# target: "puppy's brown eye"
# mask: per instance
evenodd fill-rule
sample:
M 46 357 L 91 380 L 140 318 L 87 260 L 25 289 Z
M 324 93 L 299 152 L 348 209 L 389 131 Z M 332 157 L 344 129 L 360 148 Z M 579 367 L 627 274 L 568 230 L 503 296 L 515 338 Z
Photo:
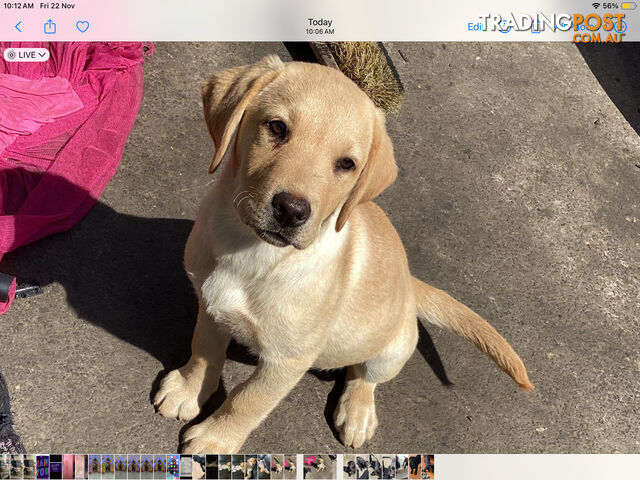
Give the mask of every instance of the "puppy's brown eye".
M 355 164 L 353 160 L 349 158 L 342 158 L 336 162 L 336 170 L 345 171 L 355 170 Z
M 287 128 L 284 122 L 278 120 L 275 120 L 267 122 L 267 126 L 270 132 L 275 136 L 280 139 L 284 139 L 287 134 Z

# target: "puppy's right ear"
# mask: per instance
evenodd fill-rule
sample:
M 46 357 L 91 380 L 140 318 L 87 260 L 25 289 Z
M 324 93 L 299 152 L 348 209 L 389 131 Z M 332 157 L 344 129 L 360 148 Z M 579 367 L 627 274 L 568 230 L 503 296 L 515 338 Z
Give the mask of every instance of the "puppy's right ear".
M 274 80 L 284 67 L 284 63 L 275 55 L 270 55 L 254 64 L 230 69 L 214 74 L 202 88 L 202 94 L 205 120 L 209 131 L 214 141 L 215 151 L 209 170 L 210 175 L 216 170 L 225 154 L 232 137 L 240 122 L 247 106 L 255 96 L 267 85 Z

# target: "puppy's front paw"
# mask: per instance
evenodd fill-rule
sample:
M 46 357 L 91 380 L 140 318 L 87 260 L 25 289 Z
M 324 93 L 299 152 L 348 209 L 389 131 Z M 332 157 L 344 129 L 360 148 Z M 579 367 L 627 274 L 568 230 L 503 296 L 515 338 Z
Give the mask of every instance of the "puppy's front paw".
M 240 434 L 239 429 L 233 427 L 231 423 L 225 419 L 229 417 L 220 417 L 216 418 L 215 415 L 198 424 L 188 429 L 183 435 L 181 453 L 203 454 L 206 453 L 217 452 L 227 454 L 235 453 L 239 451 L 246 439 L 246 435 Z
M 180 420 L 189 421 L 196 417 L 200 412 L 201 406 L 208 398 L 212 392 L 204 392 L 203 378 L 192 378 L 196 375 L 188 376 L 184 376 L 180 369 L 176 369 L 167 374 L 160 384 L 160 387 L 154 398 L 153 403 L 159 413 L 164 416 L 170 418 L 175 418 Z
M 334 424 L 340 435 L 341 440 L 344 445 L 348 447 L 358 448 L 366 441 L 372 437 L 378 424 L 375 408 L 373 394 L 359 395 L 357 391 L 347 390 L 341 396 L 337 407 L 334 414 Z

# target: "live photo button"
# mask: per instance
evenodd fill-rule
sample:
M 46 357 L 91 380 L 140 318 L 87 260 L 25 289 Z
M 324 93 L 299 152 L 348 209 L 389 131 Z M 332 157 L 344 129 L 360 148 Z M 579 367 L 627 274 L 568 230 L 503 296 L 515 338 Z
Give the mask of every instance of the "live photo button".
M 48 60 L 50 55 L 48 50 L 45 48 L 8 48 L 4 50 L 3 55 L 4 59 L 9 62 L 43 62 Z

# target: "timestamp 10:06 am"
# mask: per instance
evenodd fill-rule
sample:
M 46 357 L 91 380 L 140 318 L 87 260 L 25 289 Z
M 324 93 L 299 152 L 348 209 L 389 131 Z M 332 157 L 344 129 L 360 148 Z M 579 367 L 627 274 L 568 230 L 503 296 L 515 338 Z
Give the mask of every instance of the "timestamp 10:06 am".
M 305 33 L 309 35 L 332 35 L 336 32 L 334 28 L 305 28 Z

